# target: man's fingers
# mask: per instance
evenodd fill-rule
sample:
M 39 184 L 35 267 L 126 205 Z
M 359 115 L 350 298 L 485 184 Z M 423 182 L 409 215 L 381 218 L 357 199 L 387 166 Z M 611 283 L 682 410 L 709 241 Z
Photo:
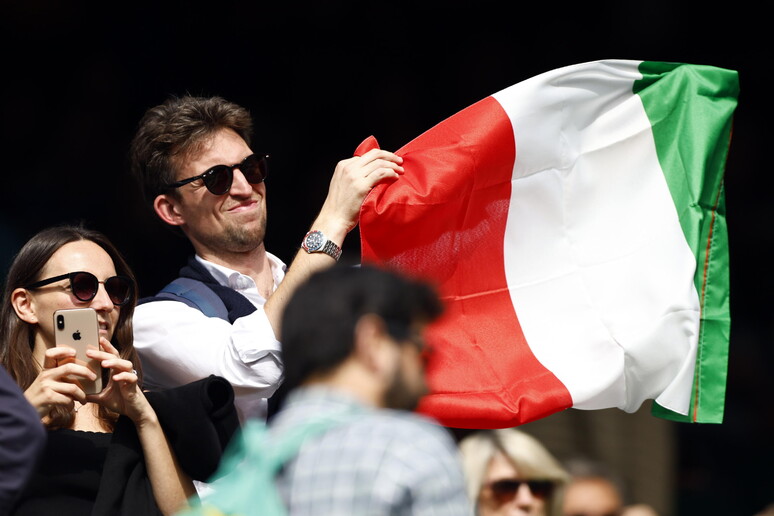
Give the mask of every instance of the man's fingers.
M 360 159 L 368 162 L 380 159 L 398 163 L 402 163 L 403 158 L 392 152 L 381 149 L 372 149 L 361 156 Z
M 394 162 L 384 160 L 376 160 L 368 164 L 365 168 L 366 171 L 365 178 L 374 173 L 399 175 L 404 173 L 403 167 Z

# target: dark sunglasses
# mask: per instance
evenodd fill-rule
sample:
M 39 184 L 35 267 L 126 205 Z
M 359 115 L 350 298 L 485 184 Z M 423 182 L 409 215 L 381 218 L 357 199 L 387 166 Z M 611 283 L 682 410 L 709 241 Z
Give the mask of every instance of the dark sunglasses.
M 268 171 L 268 161 L 269 155 L 261 155 L 251 154 L 244 159 L 241 163 L 230 166 L 226 165 L 217 165 L 210 168 L 200 175 L 181 180 L 167 185 L 168 188 L 178 188 L 194 181 L 201 179 L 208 191 L 215 195 L 222 195 L 226 193 L 230 190 L 233 180 L 233 175 L 234 169 L 239 169 L 250 184 L 259 184 L 266 179 Z
M 529 488 L 533 496 L 542 499 L 550 497 L 554 489 L 554 482 L 543 480 L 504 479 L 486 484 L 491 491 L 494 499 L 499 506 L 513 500 L 522 484 L 526 484 Z
M 24 288 L 31 290 L 65 279 L 69 279 L 71 291 L 76 298 L 83 302 L 89 302 L 96 296 L 100 283 L 104 284 L 106 292 L 114 305 L 121 306 L 127 303 L 130 299 L 134 291 L 134 284 L 130 278 L 123 276 L 115 276 L 108 278 L 103 282 L 99 281 L 96 276 L 88 272 L 82 271 L 78 271 L 42 280 L 32 284 L 28 285 Z

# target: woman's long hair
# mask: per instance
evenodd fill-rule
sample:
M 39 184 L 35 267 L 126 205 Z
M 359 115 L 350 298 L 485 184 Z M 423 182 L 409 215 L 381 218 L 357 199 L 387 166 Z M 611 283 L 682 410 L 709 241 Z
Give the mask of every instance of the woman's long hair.
M 62 225 L 44 229 L 32 237 L 15 256 L 7 274 L 0 313 L 0 361 L 23 390 L 28 389 L 40 372 L 41 364 L 37 364 L 33 354 L 35 326 L 22 321 L 15 312 L 11 303 L 11 294 L 16 289 L 43 279 L 39 275 L 54 253 L 66 244 L 78 241 L 90 241 L 100 246 L 111 258 L 118 275 L 128 276 L 136 286 L 134 273 L 114 245 L 101 232 L 74 225 Z M 133 292 L 132 299 L 120 308 L 119 318 L 111 340 L 122 358 L 132 361 L 141 383 L 142 376 L 139 358 L 133 344 L 132 316 L 137 300 L 137 288 Z M 61 407 L 57 407 L 51 410 L 47 424 L 48 429 L 69 428 L 74 421 L 74 413 Z M 111 431 L 117 418 L 116 414 L 100 405 L 98 416 L 105 428 Z M 103 385 L 107 385 L 109 370 L 103 370 Z

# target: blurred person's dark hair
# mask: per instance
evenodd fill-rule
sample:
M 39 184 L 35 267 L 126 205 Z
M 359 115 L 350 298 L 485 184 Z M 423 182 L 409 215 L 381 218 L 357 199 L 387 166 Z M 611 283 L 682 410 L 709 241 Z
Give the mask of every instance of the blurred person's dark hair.
M 374 314 L 385 322 L 387 332 L 398 341 L 409 339 L 414 324 L 431 322 L 441 315 L 443 307 L 434 290 L 427 284 L 375 266 L 367 265 L 356 267 L 338 265 L 330 269 L 313 275 L 294 295 L 285 309 L 281 329 L 285 378 L 282 388 L 285 393 L 305 382 L 311 375 L 327 373 L 343 362 L 353 351 L 355 325 L 363 315 Z

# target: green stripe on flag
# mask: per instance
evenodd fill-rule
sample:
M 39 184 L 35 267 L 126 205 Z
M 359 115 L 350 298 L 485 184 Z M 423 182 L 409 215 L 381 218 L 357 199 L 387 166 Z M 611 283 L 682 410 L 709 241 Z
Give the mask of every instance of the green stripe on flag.
M 709 66 L 653 62 L 642 62 L 639 69 L 644 78 L 634 83 L 633 91 L 640 96 L 653 130 L 658 157 L 674 202 L 685 237 L 696 258 L 695 284 L 699 295 L 701 311 L 701 322 L 690 412 L 686 417 L 653 403 L 653 415 L 672 420 L 709 423 L 722 423 L 724 409 L 730 325 L 729 294 L 728 247 L 723 179 L 731 135 L 732 119 L 739 93 L 738 72 Z

